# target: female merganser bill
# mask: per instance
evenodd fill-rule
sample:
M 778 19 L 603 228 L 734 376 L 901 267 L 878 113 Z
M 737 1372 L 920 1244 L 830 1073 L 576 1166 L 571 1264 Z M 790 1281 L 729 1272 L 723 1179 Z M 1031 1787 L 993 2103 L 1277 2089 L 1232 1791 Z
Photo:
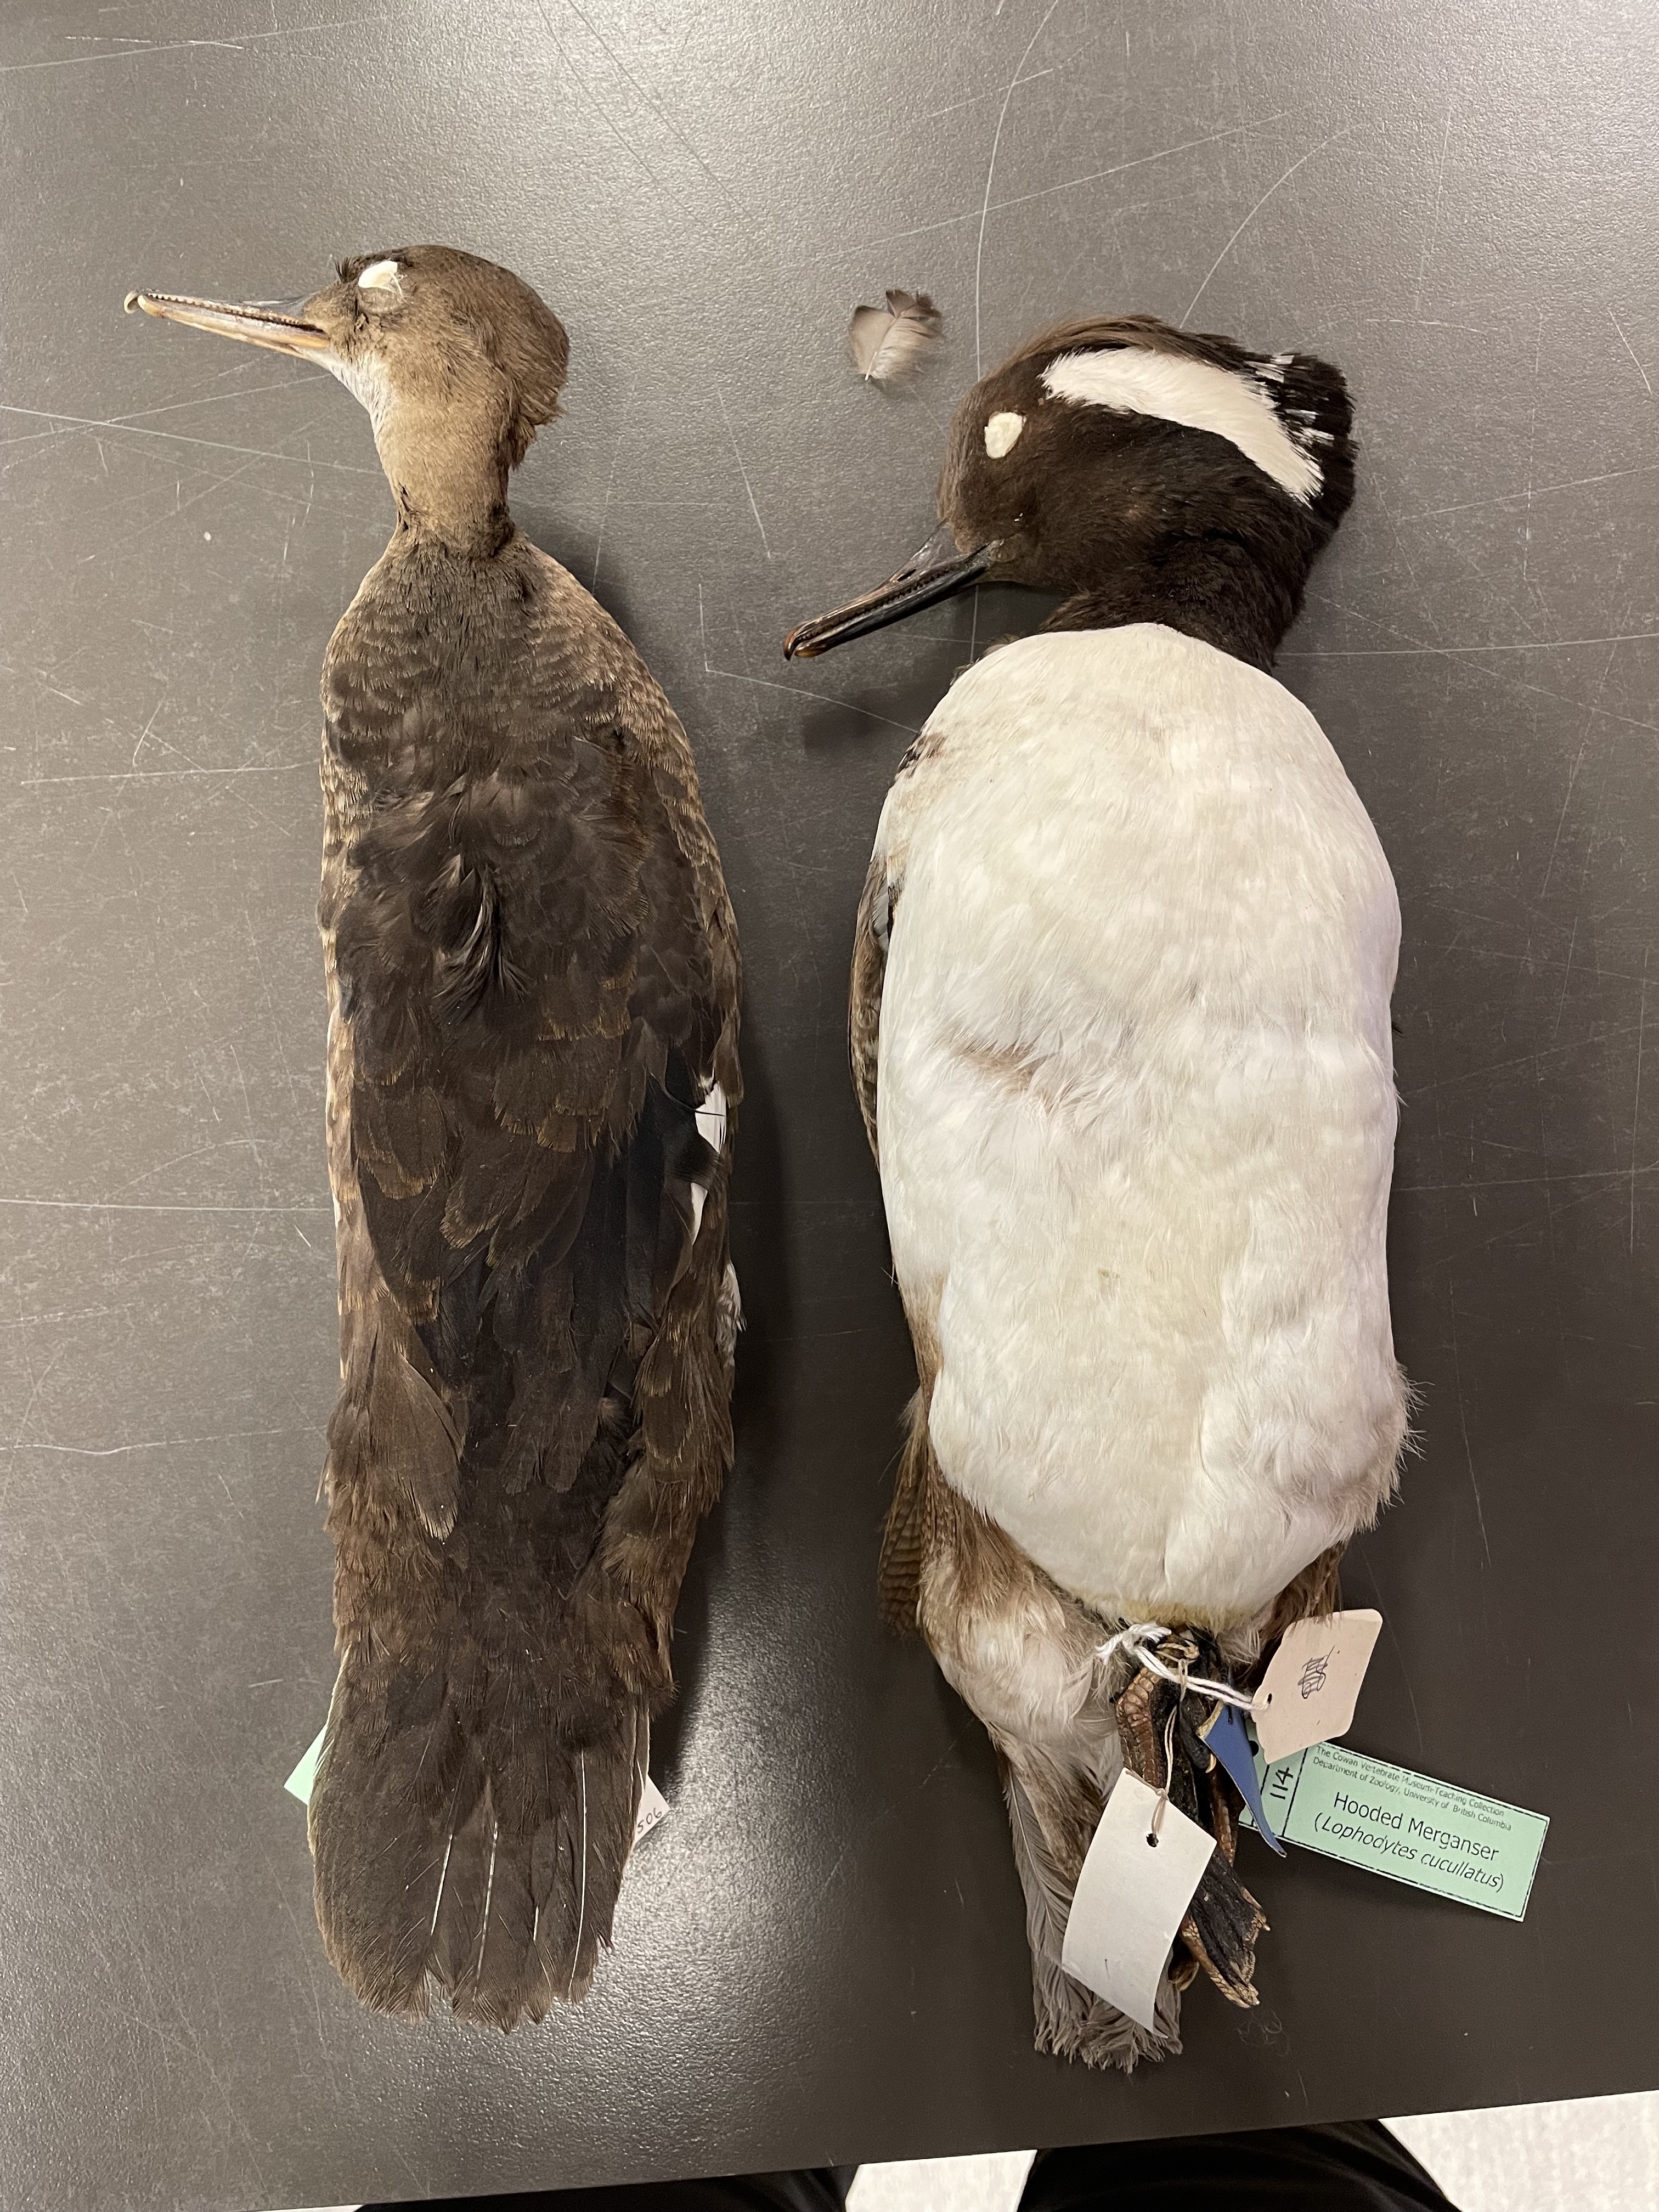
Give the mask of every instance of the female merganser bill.
M 646 1774 L 651 1716 L 672 1691 L 668 1640 L 690 1542 L 732 1457 L 729 1401 L 738 1302 L 726 1238 L 730 1118 L 738 1099 L 738 957 L 733 921 L 684 729 L 626 636 L 571 575 L 518 532 L 507 507 L 507 477 L 557 406 L 568 350 L 562 324 L 520 278 L 470 254 L 430 245 L 359 257 L 292 313 L 149 293 L 126 304 L 330 368 L 367 406 L 398 513 L 394 535 L 335 631 L 323 665 L 325 842 L 321 915 L 329 989 L 328 1151 L 337 1218 L 342 1382 L 328 1433 L 326 1483 L 340 1668 L 309 1811 L 318 1915 L 331 1958 L 361 1998 L 387 2012 L 423 2014 L 435 1989 L 466 2019 L 505 2029 L 585 1995 L 611 1924 Z
M 1400 942 L 1396 890 L 1369 817 L 1312 714 L 1267 673 L 1313 563 L 1352 497 L 1350 403 L 1334 369 L 1138 318 L 1072 322 L 1036 336 L 974 387 L 955 416 L 938 496 L 942 530 L 887 586 L 793 634 L 787 652 L 815 654 L 984 577 L 1062 594 L 1042 632 L 991 651 L 956 681 L 902 764 L 884 809 L 857 924 L 850 1017 L 854 1083 L 881 1173 L 895 1264 L 921 1377 L 883 1545 L 883 1596 L 893 1616 L 918 1626 L 998 1748 L 1028 1909 L 1039 2048 L 1122 2065 L 1178 2047 L 1178 1990 L 1202 1966 L 1235 2002 L 1251 2003 L 1259 1909 L 1231 1871 L 1237 1798 L 1198 1734 L 1212 1707 L 1100 1648 L 1125 1623 L 1161 1626 L 1171 1670 L 1243 1679 L 1291 1620 L 1331 1608 L 1341 1550 L 1392 1494 L 1407 1399 L 1392 1344 L 1383 1243 L 1396 1117 L 1389 1011 Z M 1145 2030 L 1064 1974 L 1060 1951 L 1073 1888 L 1103 1804 L 1126 1762 L 1219 1839 Z

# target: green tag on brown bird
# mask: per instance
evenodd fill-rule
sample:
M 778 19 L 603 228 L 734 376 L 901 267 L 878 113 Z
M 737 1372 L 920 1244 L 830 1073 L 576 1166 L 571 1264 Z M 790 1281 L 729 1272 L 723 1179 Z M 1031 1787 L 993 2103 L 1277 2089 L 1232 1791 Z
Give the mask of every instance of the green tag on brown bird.
M 308 1805 L 326 1731 L 325 1726 L 317 1735 L 283 1784 L 284 1790 L 304 1805 Z

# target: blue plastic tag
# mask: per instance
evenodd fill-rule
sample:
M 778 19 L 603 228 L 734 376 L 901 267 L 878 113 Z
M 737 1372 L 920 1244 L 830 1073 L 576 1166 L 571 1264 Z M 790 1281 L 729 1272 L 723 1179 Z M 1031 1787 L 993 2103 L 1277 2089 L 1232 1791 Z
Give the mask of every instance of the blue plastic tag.
M 1237 1708 L 1222 1703 L 1214 1719 L 1201 1731 L 1202 1738 L 1240 1790 L 1255 1826 L 1271 1848 L 1279 1856 L 1287 1856 L 1265 1814 L 1258 1779 L 1255 1749 L 1245 1728 L 1243 1715 Z

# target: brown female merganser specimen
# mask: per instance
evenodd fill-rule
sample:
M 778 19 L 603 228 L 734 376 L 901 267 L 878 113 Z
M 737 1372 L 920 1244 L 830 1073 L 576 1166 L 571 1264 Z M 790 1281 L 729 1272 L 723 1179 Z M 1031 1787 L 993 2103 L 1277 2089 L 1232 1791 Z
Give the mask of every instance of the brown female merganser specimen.
M 671 1693 L 670 1632 L 690 1544 L 732 1457 L 729 1401 L 738 1299 L 726 1252 L 730 1118 L 738 1099 L 738 957 L 733 921 L 684 729 L 624 634 L 567 572 L 518 532 L 507 507 L 507 477 L 557 406 L 568 351 L 562 324 L 520 278 L 469 254 L 430 245 L 358 258 L 294 312 L 137 293 L 128 307 L 276 349 L 329 368 L 366 404 L 398 512 L 393 537 L 334 632 L 323 666 L 325 839 L 321 913 L 330 1005 L 328 1148 L 337 1221 L 342 1371 L 325 1463 L 340 1669 L 309 1811 L 318 1916 L 331 1958 L 362 1999 L 391 2013 L 423 2014 L 435 1986 L 465 2019 L 505 2029 L 585 1995 L 611 1924 L 646 1774 L 651 1717 Z
M 1350 404 L 1338 373 L 1301 354 L 1266 356 L 1141 317 L 1073 322 L 1034 337 L 974 387 L 955 416 L 939 487 L 938 536 L 883 588 L 793 633 L 786 652 L 812 655 L 983 578 L 1061 594 L 1042 632 L 994 649 L 958 678 L 902 764 L 884 809 L 856 928 L 850 1024 L 854 1083 L 880 1169 L 896 1272 L 921 1377 L 884 1537 L 882 1591 L 890 1613 L 919 1627 L 997 1746 L 1028 1908 L 1039 2048 L 1118 2065 L 1177 2048 L 1178 1991 L 1202 1967 L 1234 2001 L 1250 2004 L 1260 1911 L 1231 1870 L 1238 1798 L 1200 1735 L 1216 1705 L 1145 1668 L 1113 1634 L 1130 1624 L 1171 1674 L 1243 1681 L 1291 1620 L 1331 1607 L 1340 1554 L 1392 1493 L 1407 1405 L 1390 1331 L 1383 1240 L 1395 1122 L 1389 1012 L 1400 934 L 1395 888 L 1371 823 L 1314 716 L 1267 673 L 1309 574 L 1353 493 Z M 1060 1953 L 1075 1883 L 1102 1808 L 1125 1763 L 1218 1840 L 1144 2028 L 1067 1977 Z

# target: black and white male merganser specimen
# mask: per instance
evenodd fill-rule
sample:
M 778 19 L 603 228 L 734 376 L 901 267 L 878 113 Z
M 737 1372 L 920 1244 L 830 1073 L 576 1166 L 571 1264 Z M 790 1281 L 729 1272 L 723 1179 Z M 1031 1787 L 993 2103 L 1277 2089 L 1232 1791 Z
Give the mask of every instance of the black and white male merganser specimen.
M 1395 887 L 1369 817 L 1314 716 L 1267 672 L 1353 488 L 1350 402 L 1334 369 L 1138 318 L 1076 321 L 1036 336 L 973 387 L 955 416 L 938 495 L 941 531 L 888 585 L 793 634 L 789 653 L 813 655 L 978 580 L 1014 582 L 1062 595 L 1040 634 L 998 647 L 959 676 L 901 765 L 884 810 L 856 927 L 850 1024 L 854 1082 L 881 1175 L 896 1269 L 921 1378 L 884 1540 L 882 1593 L 892 1617 L 916 1625 L 997 1747 L 1028 1911 L 1039 2049 L 1121 2065 L 1178 2048 L 1178 1991 L 1202 1969 L 1235 2001 L 1251 2004 L 1260 1910 L 1231 1870 L 1239 1800 L 1200 1736 L 1214 1708 L 1106 1645 L 1126 1624 L 1158 1628 L 1167 1671 L 1243 1683 L 1291 1620 L 1331 1609 L 1340 1555 L 1392 1494 L 1407 1414 L 1389 1312 L 1384 1235 L 1396 1116 L 1389 1012 L 1400 935 Z M 1060 1950 L 1075 1882 L 1105 1799 L 1126 1764 L 1218 1839 L 1145 2029 L 1064 1974 Z
M 652 1716 L 671 1692 L 671 1624 L 693 1538 L 731 1461 L 730 1391 L 738 1298 L 727 1255 L 727 1166 L 738 1081 L 738 957 L 733 921 L 684 729 L 625 635 L 568 572 L 517 532 L 507 507 L 507 475 L 557 408 L 568 351 L 561 322 L 519 277 L 466 253 L 429 245 L 357 258 L 292 313 L 156 294 L 130 295 L 127 306 L 328 368 L 366 404 L 398 508 L 395 534 L 332 635 L 322 674 L 325 833 L 320 911 L 330 1003 L 327 1124 L 338 1257 L 342 1373 L 325 1469 L 341 1666 L 309 1812 L 318 1915 L 330 1956 L 371 2006 L 418 2015 L 441 1992 L 463 2018 L 505 2029 L 586 1994 L 611 1924 L 645 1779 Z

